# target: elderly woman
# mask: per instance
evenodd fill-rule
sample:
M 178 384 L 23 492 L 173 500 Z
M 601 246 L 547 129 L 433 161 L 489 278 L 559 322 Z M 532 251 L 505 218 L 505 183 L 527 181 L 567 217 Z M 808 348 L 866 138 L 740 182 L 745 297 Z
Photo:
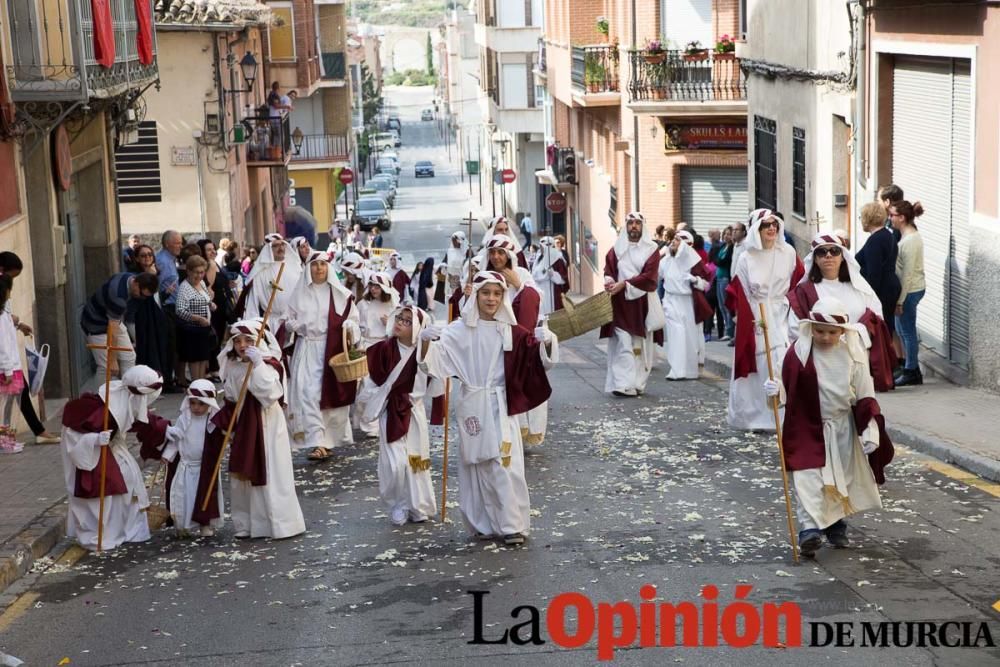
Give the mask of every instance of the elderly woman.
M 169 362 L 168 343 L 166 332 L 167 320 L 159 302 L 159 295 L 154 295 L 153 299 L 129 300 L 127 320 L 132 329 L 137 357 L 136 364 L 148 366 L 163 375 Z M 141 243 L 134 251 L 136 273 L 144 273 L 158 274 L 154 250 L 149 246 Z
M 893 389 L 893 370 L 896 364 L 896 356 L 892 346 L 892 338 L 882 316 L 882 305 L 874 290 L 861 275 L 861 269 L 851 252 L 835 233 L 817 235 L 812 242 L 812 250 L 805 260 L 806 274 L 789 295 L 792 312 L 789 319 L 789 335 L 794 340 L 798 334 L 800 321 L 805 320 L 818 299 L 835 299 L 845 307 L 850 323 L 861 325 L 868 335 L 862 337 L 868 350 L 870 370 L 876 391 L 887 391 Z
M 199 255 L 191 255 L 185 264 L 186 278 L 179 288 L 176 306 L 177 316 L 183 323 L 179 330 L 178 345 L 178 352 L 181 361 L 188 363 L 192 380 L 205 379 L 209 359 L 215 347 L 215 336 L 211 324 L 211 314 L 216 308 L 212 294 L 204 282 L 208 262 Z

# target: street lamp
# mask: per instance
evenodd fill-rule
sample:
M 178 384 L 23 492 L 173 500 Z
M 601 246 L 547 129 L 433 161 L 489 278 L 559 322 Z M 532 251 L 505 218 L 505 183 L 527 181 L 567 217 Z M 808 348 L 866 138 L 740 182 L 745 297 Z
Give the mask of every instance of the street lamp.
M 294 154 L 299 156 L 302 144 L 304 139 L 304 135 L 298 125 L 292 133 L 292 141 L 294 149 Z
M 246 92 L 251 92 L 257 75 L 258 64 L 252 53 L 247 51 L 244 56 L 239 62 L 243 77 L 247 83 Z

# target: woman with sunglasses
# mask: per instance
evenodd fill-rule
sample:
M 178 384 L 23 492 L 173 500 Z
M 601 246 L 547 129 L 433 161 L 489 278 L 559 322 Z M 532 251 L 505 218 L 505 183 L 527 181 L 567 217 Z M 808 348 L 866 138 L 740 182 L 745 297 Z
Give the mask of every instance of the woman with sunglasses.
M 873 289 L 861 274 L 861 267 L 840 237 L 834 234 L 819 234 L 812 240 L 812 251 L 805 259 L 806 274 L 795 288 L 789 298 L 792 310 L 789 323 L 791 340 L 798 337 L 799 321 L 807 319 L 814 304 L 821 299 L 835 299 L 845 306 L 850 323 L 862 326 L 866 333 L 862 338 L 868 348 L 870 370 L 876 391 L 887 391 L 893 389 L 893 370 L 896 364 L 891 335 L 882 316 L 881 302 Z
M 152 298 L 138 300 L 134 299 L 130 300 L 126 317 L 126 323 L 134 340 L 137 364 L 147 366 L 162 374 L 170 362 L 168 350 L 167 328 L 168 324 L 166 316 L 161 307 L 159 294 L 155 294 Z M 141 243 L 133 249 L 134 265 L 134 274 L 144 273 L 158 274 L 153 247 Z
M 784 238 L 784 225 L 780 216 L 769 209 L 757 209 L 750 214 L 745 248 L 736 262 L 726 296 L 726 305 L 736 316 L 736 331 L 727 420 L 731 426 L 748 430 L 775 430 L 774 419 L 762 386 L 769 372 L 763 331 L 756 323 L 760 318 L 760 304 L 765 306 L 771 354 L 777 378 L 781 376 L 781 364 L 789 345 L 788 324 L 790 309 L 788 295 L 804 274 L 803 266 L 794 249 Z

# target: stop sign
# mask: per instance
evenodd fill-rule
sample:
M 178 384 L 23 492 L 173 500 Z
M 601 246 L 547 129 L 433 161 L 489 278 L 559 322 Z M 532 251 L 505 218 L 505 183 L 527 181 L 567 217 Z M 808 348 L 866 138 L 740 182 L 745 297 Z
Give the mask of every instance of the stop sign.
M 338 176 L 339 181 L 345 185 L 352 183 L 354 180 L 354 174 L 352 170 L 348 168 L 343 168 L 340 172 Z
M 502 182 L 507 184 L 512 183 L 516 180 L 516 172 L 512 169 L 504 169 L 501 173 Z
M 565 196 L 561 193 L 557 192 L 552 192 L 545 198 L 545 205 L 546 209 L 555 214 L 563 213 L 566 209 L 567 204 Z

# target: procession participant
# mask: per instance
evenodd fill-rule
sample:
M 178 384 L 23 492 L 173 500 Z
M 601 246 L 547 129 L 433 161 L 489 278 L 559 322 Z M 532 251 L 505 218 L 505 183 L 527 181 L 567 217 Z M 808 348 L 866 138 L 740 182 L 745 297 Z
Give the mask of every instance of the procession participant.
M 750 214 L 748 221 L 749 230 L 745 241 L 746 247 L 733 267 L 731 282 L 727 289 L 726 306 L 736 316 L 736 331 L 733 369 L 731 377 L 727 419 L 730 426 L 750 430 L 775 430 L 774 421 L 761 390 L 763 374 L 767 372 L 766 353 L 763 331 L 757 324 L 760 303 L 765 305 L 772 357 L 779 366 L 788 348 L 789 293 L 805 273 L 793 247 L 784 241 L 784 221 L 770 209 L 757 209 Z
M 302 236 L 298 236 L 290 240 L 290 244 L 299 258 L 302 266 L 306 264 L 312 251 L 309 240 Z
M 359 312 L 353 296 L 339 281 L 326 253 L 313 252 L 301 279 L 290 298 L 288 327 L 296 333 L 297 341 L 292 360 L 288 389 L 289 419 L 295 449 L 310 449 L 309 460 L 326 460 L 335 446 L 353 443 L 349 417 L 350 406 L 355 402 L 357 382 L 339 383 L 328 361 L 343 350 L 343 332 L 347 331 L 348 341 L 360 341 Z
M 66 534 L 76 539 L 84 548 L 96 551 L 100 510 L 101 448 L 107 446 L 105 478 L 102 549 L 112 549 L 125 542 L 140 542 L 149 539 L 150 534 L 144 510 L 148 507 L 149 501 L 141 470 L 126 443 L 126 433 L 149 419 L 148 406 L 159 396 L 163 378 L 150 367 L 138 365 L 125 372 L 121 380 L 111 382 L 108 395 L 109 417 L 107 430 L 103 430 L 104 395 L 86 393 L 68 402 L 63 411 L 61 450 L 66 486 L 69 497 Z
M 813 239 L 811 253 L 804 259 L 805 274 L 790 296 L 792 312 L 789 319 L 790 335 L 793 341 L 797 335 L 799 319 L 806 319 L 814 303 L 821 298 L 836 298 L 846 307 L 850 322 L 863 325 L 865 333 L 863 338 L 868 348 L 869 365 L 876 391 L 888 391 L 894 389 L 893 372 L 897 361 L 890 332 L 886 323 L 882 318 L 882 305 L 876 293 L 862 275 L 860 266 L 841 238 L 833 234 L 819 234 Z
M 367 268 L 365 259 L 358 253 L 351 251 L 343 254 L 340 261 L 340 270 L 343 276 L 343 285 L 354 297 L 355 303 L 360 302 L 364 295 L 369 273 Z
M 704 290 L 709 284 L 703 262 L 693 247 L 694 239 L 690 232 L 682 230 L 676 233 L 660 263 L 659 275 L 663 282 L 663 308 L 666 325 L 664 333 L 667 360 L 670 367 L 666 380 L 698 379 L 699 375 L 699 353 L 705 347 L 701 324 L 712 312 L 704 296 Z
M 386 339 L 392 328 L 389 318 L 391 314 L 399 304 L 399 297 L 386 273 L 372 273 L 369 277 L 365 294 L 359 305 L 361 336 L 360 348 L 365 350 L 372 345 Z M 370 381 L 368 377 L 361 380 L 361 389 L 357 400 L 352 408 L 352 425 L 369 437 L 378 437 L 378 420 L 364 418 L 365 402 L 361 397 Z
M 210 421 L 219 410 L 214 383 L 205 378 L 191 382 L 181 405 L 177 423 L 167 429 L 167 443 L 162 454 L 162 460 L 167 463 L 177 462 L 176 470 L 169 482 L 169 506 L 178 535 L 185 536 L 197 530 L 201 536 L 211 536 L 223 523 L 224 503 L 220 487 L 221 473 L 213 487 L 213 499 L 204 513 L 201 509 L 222 443 L 223 430 Z
M 456 289 L 461 288 L 462 278 L 462 270 L 466 261 L 471 254 L 466 235 L 463 231 L 457 231 L 450 237 L 450 245 L 447 250 L 444 262 L 446 267 L 447 277 L 447 293 L 450 294 Z
M 456 377 L 460 384 L 455 405 L 460 437 L 459 484 L 459 502 L 464 520 L 470 531 L 483 538 L 502 537 L 507 545 L 522 544 L 529 529 L 530 502 L 524 472 L 523 447 L 515 415 L 526 412 L 546 401 L 552 392 L 545 371 L 558 361 L 558 340 L 547 328 L 540 327 L 531 332 L 518 325 L 507 293 L 508 288 L 504 276 L 494 271 L 480 271 L 473 280 L 473 294 L 463 307 L 462 318 L 443 328 L 427 326 L 421 334 L 422 346 L 417 359 L 423 371 L 436 378 Z
M 378 472 L 380 497 L 387 506 L 393 525 L 404 525 L 407 521 L 421 522 L 438 512 L 430 472 L 430 444 L 428 423 L 424 403 L 425 395 L 441 394 L 444 389 L 442 380 L 434 380 L 418 367 L 416 349 L 419 333 L 430 321 L 430 316 L 413 305 L 395 307 L 387 331 L 392 336 L 367 348 L 370 388 L 364 418 L 379 423 L 379 447 Z
M 851 324 L 847 307 L 835 298 L 823 297 L 814 303 L 809 313 L 799 322 L 799 336 L 784 358 L 781 383 L 769 379 L 763 383 L 764 394 L 774 397 L 787 390 L 783 428 L 783 445 L 786 468 L 790 470 L 797 500 L 796 513 L 800 529 L 798 541 L 803 556 L 812 557 L 822 544 L 824 534 L 832 546 L 843 548 L 849 545 L 845 516 L 882 506 L 877 485 L 885 482 L 884 468 L 893 458 L 893 446 L 887 435 L 867 364 L 867 357 L 857 324 Z
M 305 524 L 296 494 L 287 424 L 282 407 L 285 392 L 281 351 L 274 336 L 267 329 L 259 344 L 254 346 L 263 323 L 259 320 L 241 320 L 230 328 L 231 337 L 218 357 L 226 404 L 211 420 L 218 428 L 226 430 L 238 400 L 249 365 L 251 372 L 246 395 L 233 431 L 229 456 L 231 515 L 237 538 L 257 537 L 288 538 L 305 532 Z
M 607 253 L 604 272 L 604 288 L 612 297 L 613 321 L 601 327 L 600 338 L 608 338 L 605 391 L 624 398 L 643 394 L 655 357 L 655 345 L 662 344 L 665 323 L 662 306 L 656 294 L 660 256 L 658 247 L 646 227 L 644 217 L 639 211 L 627 214 L 625 224 L 613 248 Z
M 408 292 L 410 280 L 402 266 L 402 256 L 395 250 L 389 255 L 388 266 L 385 271 L 389 276 L 393 287 L 396 291 L 401 302 L 409 302 Z
M 541 295 L 541 315 L 546 316 L 552 312 L 563 308 L 563 296 L 568 290 L 568 271 L 566 263 L 561 252 L 556 248 L 554 239 L 548 235 L 539 240 L 541 249 L 532 266 L 532 275 Z
M 297 283 L 302 273 L 302 266 L 291 246 L 280 234 L 273 233 L 265 236 L 265 242 L 248 276 L 246 285 L 237 303 L 236 316 L 241 319 L 252 319 L 261 317 L 266 310 L 271 297 L 272 285 L 276 278 L 281 264 L 285 266 L 279 285 L 281 289 L 276 292 L 269 318 L 269 328 L 276 332 L 276 338 L 283 347 L 287 343 L 283 325 L 290 293 Z
M 432 312 L 434 305 L 434 290 L 435 286 L 434 269 L 435 269 L 433 257 L 427 257 L 423 262 L 418 265 L 419 269 L 419 274 L 416 269 L 414 274 L 417 279 L 415 301 L 420 308 L 428 312 Z
M 528 269 L 529 267 L 520 242 L 510 228 L 509 221 L 504 216 L 496 216 L 492 221 L 482 240 L 482 248 L 479 253 L 481 265 L 485 265 L 487 257 L 486 245 L 494 238 L 500 236 L 510 240 L 514 245 L 516 260 L 516 265 L 521 268 Z

